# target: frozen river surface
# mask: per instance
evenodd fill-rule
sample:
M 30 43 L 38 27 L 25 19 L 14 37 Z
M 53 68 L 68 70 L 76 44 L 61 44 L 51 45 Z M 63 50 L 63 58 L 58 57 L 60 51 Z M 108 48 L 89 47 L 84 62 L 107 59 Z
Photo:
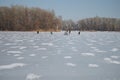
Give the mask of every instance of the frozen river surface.
M 78 36 L 77 32 L 73 32 L 69 35 L 64 35 L 64 32 L 57 32 L 52 34 L 51 36 L 49 32 L 42 32 L 38 34 L 34 32 L 0 32 L 0 80 L 120 80 L 120 33 L 118 32 L 83 32 L 79 35 Z

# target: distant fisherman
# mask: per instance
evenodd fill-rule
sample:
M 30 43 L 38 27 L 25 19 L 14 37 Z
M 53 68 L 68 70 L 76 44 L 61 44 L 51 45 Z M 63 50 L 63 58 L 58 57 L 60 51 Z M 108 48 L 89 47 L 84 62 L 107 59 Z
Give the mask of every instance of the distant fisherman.
M 71 29 L 68 30 L 70 35 L 71 32 Z
M 37 34 L 39 34 L 39 31 L 37 31 Z
M 51 32 L 51 36 L 53 33 L 54 32 Z
M 80 36 L 80 31 L 78 33 Z

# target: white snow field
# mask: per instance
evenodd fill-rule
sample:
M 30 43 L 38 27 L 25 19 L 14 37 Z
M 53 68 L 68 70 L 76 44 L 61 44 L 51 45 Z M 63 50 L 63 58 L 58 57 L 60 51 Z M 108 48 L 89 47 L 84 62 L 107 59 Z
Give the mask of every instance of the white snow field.
M 79 36 L 77 31 L 71 32 L 71 34 L 69 35 L 64 35 L 64 32 L 53 32 L 53 35 L 50 34 L 50 32 L 41 32 L 38 34 L 35 32 L 2 32 L 1 30 L 0 35 L 0 80 L 120 80 L 120 33 L 118 32 L 82 32 Z

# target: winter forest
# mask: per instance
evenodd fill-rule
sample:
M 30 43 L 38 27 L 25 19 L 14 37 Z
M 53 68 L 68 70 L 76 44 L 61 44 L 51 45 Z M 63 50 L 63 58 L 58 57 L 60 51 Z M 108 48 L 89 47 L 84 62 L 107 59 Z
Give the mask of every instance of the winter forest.
M 120 31 L 120 19 L 118 18 L 109 18 L 96 16 L 92 18 L 81 19 L 75 22 L 76 21 L 70 20 L 62 20 L 62 16 L 56 16 L 54 10 L 45 10 L 40 8 L 36 8 L 34 7 L 30 8 L 22 6 L 19 6 L 15 5 L 17 6 L 5 7 L 0 7 L 0 30 L 3 31 L 37 31 L 35 30 L 44 31 L 58 31 L 70 29 L 73 30 L 92 31 Z

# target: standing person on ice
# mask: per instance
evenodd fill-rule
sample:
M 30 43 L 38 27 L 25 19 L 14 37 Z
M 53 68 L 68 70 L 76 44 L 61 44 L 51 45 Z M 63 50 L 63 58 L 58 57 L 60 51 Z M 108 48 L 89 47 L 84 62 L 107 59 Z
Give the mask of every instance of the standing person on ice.
M 37 31 L 37 34 L 39 34 L 39 31 Z
M 80 36 L 80 31 L 78 33 Z
M 53 34 L 52 30 L 51 33 L 50 31 L 51 35 Z
M 69 30 L 69 35 L 71 33 L 71 29 L 69 28 L 68 32 Z

